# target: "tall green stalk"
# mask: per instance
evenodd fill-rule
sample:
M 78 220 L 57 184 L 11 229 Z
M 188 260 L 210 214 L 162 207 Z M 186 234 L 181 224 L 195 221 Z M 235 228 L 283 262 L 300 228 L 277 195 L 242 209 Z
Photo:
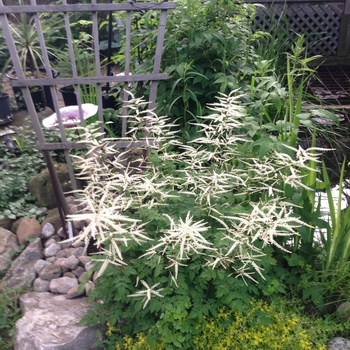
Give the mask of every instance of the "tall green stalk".
M 335 200 L 332 195 L 331 183 L 325 166 L 323 163 L 323 173 L 326 189 L 330 215 L 330 226 L 327 231 L 327 235 L 326 240 L 323 236 L 323 241 L 326 252 L 326 258 L 324 268 L 323 279 L 326 279 L 329 274 L 330 270 L 336 270 L 338 275 L 340 275 L 345 272 L 344 269 L 350 256 L 350 205 L 343 212 L 341 208 L 344 176 L 346 160 L 344 160 L 340 173 L 339 186 L 339 191 L 337 199 Z

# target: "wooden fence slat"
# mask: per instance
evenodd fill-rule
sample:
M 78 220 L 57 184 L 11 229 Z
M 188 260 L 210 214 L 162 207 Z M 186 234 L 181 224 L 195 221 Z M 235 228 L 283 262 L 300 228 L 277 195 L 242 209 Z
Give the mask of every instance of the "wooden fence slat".
M 169 78 L 168 73 L 161 73 L 155 74 L 151 73 L 149 74 L 137 74 L 126 76 L 115 76 L 87 77 L 65 78 L 59 78 L 51 79 L 47 78 L 43 79 L 35 79 L 35 81 L 31 79 L 26 79 L 24 78 L 17 81 L 13 81 L 12 85 L 17 87 L 32 86 L 42 85 L 45 86 L 67 84 L 67 85 L 76 84 L 87 84 L 108 83 L 122 83 L 127 82 L 129 83 L 143 81 L 148 81 L 165 80 Z
M 18 5 L 0 6 L 0 13 L 8 14 L 15 13 L 44 13 L 67 12 L 88 12 L 111 11 L 113 12 L 118 11 L 129 11 L 152 10 L 175 9 L 175 2 L 167 2 L 155 3 L 149 2 L 145 3 L 137 2 L 139 3 L 127 2 L 129 3 L 107 4 L 70 4 L 64 3 L 60 5 L 36 5 L 35 7 L 28 5 Z

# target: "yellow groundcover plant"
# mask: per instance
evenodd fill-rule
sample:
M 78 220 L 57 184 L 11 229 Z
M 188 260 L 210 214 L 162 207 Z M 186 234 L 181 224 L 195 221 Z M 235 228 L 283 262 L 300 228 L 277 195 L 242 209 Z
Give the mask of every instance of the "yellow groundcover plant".
M 196 334 L 193 339 L 193 349 L 200 350 L 250 350 L 254 349 L 261 350 L 326 350 L 327 341 L 333 336 L 336 329 L 331 326 L 332 321 L 326 321 L 320 318 L 313 318 L 302 314 L 299 307 L 286 306 L 286 302 L 282 301 L 269 305 L 262 301 L 252 301 L 248 306 L 244 307 L 242 312 L 221 308 L 215 318 L 205 318 L 203 322 L 196 326 Z M 116 344 L 116 350 L 163 350 L 173 349 L 172 344 L 166 344 L 160 340 L 154 348 L 148 342 L 146 334 L 140 333 L 134 338 L 124 336 L 122 344 Z M 113 329 L 109 329 L 107 335 L 113 334 Z

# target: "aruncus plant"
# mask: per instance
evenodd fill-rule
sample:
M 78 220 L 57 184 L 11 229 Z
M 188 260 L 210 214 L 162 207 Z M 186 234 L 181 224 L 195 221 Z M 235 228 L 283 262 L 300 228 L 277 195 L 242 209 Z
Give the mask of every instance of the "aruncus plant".
M 128 152 L 118 154 L 110 144 L 111 139 L 101 139 L 96 131 L 85 130 L 82 142 L 90 144 L 88 159 L 78 157 L 77 162 L 81 170 L 81 177 L 88 182 L 87 187 L 77 192 L 87 207 L 86 213 L 71 216 L 73 220 L 90 219 L 90 223 L 76 239 L 87 241 L 93 238 L 100 252 L 95 259 L 101 262 L 98 275 L 102 275 L 108 265 L 124 266 L 130 262 L 126 256 L 135 242 L 141 250 L 138 258 L 146 260 L 156 257 L 165 264 L 166 273 L 176 285 L 181 267 L 189 266 L 194 256 L 200 259 L 203 265 L 213 269 L 219 267 L 226 269 L 228 275 L 236 275 L 254 280 L 252 275 L 256 273 L 264 278 L 260 261 L 265 257 L 264 246 L 275 246 L 287 252 L 279 237 L 291 237 L 297 234 L 297 228 L 306 224 L 293 214 L 293 205 L 284 195 L 285 186 L 297 189 L 307 187 L 302 181 L 302 171 L 308 168 L 308 161 L 316 157 L 315 153 L 285 145 L 260 158 L 255 155 L 248 122 L 252 123 L 241 106 L 236 103 L 240 96 L 233 96 L 236 91 L 229 95 L 223 95 L 210 107 L 214 113 L 203 118 L 203 123 L 196 124 L 202 129 L 201 137 L 197 138 L 192 145 L 183 145 L 178 141 L 166 119 L 148 111 L 141 111 L 146 102 L 133 98 L 131 104 L 133 126 L 129 132 L 130 141 L 140 132 L 138 125 L 148 119 L 153 122 L 150 130 L 158 144 L 157 148 L 148 144 L 148 139 L 143 140 L 150 150 L 149 162 L 143 171 L 131 168 L 123 160 Z M 147 289 L 145 307 L 150 298 L 157 295 L 147 281 L 142 283 Z M 104 153 L 104 160 L 99 159 Z

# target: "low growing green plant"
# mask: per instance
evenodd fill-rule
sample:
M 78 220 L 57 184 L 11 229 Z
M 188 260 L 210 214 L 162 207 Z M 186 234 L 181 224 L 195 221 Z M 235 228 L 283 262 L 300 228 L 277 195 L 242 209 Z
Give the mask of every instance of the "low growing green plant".
M 249 304 L 244 306 L 242 311 L 229 310 L 225 308 L 219 309 L 215 317 L 207 317 L 193 328 L 193 336 L 190 341 L 192 349 L 234 350 L 271 349 L 288 350 L 292 349 L 315 350 L 326 350 L 328 340 L 341 332 L 341 334 L 348 333 L 350 329 L 350 321 L 338 323 L 328 318 L 324 319 L 305 315 L 297 300 L 287 302 L 281 299 L 271 304 L 261 301 L 252 300 Z M 140 333 L 133 337 L 125 337 L 114 345 L 111 339 L 116 329 L 109 326 L 107 332 L 106 349 L 131 350 L 169 349 L 160 336 L 155 346 L 149 341 L 150 335 L 146 333 Z M 157 332 L 156 327 L 149 332 Z
M 14 289 L 2 286 L 0 289 L 1 296 L 0 307 L 0 349 L 13 349 L 13 340 L 15 329 L 15 323 L 21 316 L 21 312 L 18 301 L 20 295 L 26 291 L 19 289 Z

